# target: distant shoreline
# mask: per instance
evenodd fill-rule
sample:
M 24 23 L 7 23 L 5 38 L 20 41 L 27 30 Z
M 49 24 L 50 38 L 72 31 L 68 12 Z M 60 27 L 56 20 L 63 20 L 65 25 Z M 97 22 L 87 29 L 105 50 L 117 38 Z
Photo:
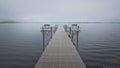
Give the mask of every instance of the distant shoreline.
M 120 22 L 25 22 L 13 21 L 0 21 L 0 24 L 11 23 L 66 23 L 64 24 L 68 23 L 66 24 L 71 23 L 81 24 L 79 23 L 84 24 L 90 24 L 94 23 L 103 24 L 108 24 L 106 23 L 111 24 L 120 24 Z

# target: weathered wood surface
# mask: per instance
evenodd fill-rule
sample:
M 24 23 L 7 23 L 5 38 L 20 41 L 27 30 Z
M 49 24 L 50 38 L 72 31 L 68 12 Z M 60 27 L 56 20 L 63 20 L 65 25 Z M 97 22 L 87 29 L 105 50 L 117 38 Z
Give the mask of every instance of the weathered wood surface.
M 71 40 L 68 36 L 63 27 L 59 27 L 51 40 L 43 53 L 35 66 L 35 68 L 86 68 L 86 67 L 77 51 Z

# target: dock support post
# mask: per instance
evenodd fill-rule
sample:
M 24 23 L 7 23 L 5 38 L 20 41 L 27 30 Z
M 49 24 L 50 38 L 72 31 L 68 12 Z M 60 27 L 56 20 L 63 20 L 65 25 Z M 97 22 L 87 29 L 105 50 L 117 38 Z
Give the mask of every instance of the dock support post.
M 70 33 L 69 31 L 70 34 L 70 38 L 71 36 L 71 27 L 69 27 Z
M 52 27 L 50 27 L 51 31 L 51 39 L 52 37 Z
M 74 43 L 73 38 L 73 29 L 72 32 L 72 37 L 71 38 L 73 43 Z
M 76 40 L 76 46 L 77 44 L 76 48 L 78 49 L 78 40 L 79 30 L 79 26 L 77 26 L 76 35 L 77 33 Z
M 42 30 L 43 34 L 43 52 L 45 49 L 45 31 L 43 26 Z
M 78 48 L 78 37 L 79 31 L 75 32 L 77 33 L 77 39 L 76 37 L 77 41 L 76 39 L 77 50 Z

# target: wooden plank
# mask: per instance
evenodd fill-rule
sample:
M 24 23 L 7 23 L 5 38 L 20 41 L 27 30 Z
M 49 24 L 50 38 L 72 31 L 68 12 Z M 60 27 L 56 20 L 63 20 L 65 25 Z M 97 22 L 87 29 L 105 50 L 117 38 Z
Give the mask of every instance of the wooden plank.
M 78 53 L 70 38 L 68 36 L 63 27 L 59 27 L 58 29 L 51 40 L 43 53 L 35 66 L 35 68 L 86 68 L 86 67 Z

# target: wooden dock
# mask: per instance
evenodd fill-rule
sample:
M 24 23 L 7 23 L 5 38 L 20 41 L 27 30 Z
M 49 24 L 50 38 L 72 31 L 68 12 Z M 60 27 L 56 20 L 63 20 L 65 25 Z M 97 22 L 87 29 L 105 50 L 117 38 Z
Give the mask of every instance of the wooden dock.
M 49 43 L 45 50 L 39 59 L 37 63 L 34 68 L 86 68 L 86 67 L 77 51 L 71 40 L 68 36 L 63 27 L 58 27 L 57 31 L 56 32 Z

